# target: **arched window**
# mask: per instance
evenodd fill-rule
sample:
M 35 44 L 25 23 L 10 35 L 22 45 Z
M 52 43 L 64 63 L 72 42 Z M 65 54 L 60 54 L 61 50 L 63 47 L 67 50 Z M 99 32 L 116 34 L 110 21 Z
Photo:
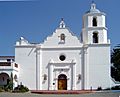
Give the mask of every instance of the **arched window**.
M 60 40 L 63 42 L 65 42 L 65 35 L 63 34 L 60 35 Z
M 97 18 L 95 17 L 93 17 L 93 21 L 91 22 L 93 22 L 93 26 L 97 26 Z
M 95 32 L 93 34 L 93 43 L 98 43 L 98 34 L 99 33 Z

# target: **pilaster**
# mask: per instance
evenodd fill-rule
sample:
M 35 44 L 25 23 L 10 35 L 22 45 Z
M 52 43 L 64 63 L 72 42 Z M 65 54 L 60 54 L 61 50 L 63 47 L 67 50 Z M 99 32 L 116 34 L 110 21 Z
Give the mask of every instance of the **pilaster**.
M 53 90 L 53 64 L 50 64 L 49 67 L 49 90 Z

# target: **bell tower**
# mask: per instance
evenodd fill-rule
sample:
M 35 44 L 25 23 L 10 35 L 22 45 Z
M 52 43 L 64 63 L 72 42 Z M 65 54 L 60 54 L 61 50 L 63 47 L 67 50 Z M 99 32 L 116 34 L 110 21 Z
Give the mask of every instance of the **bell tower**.
M 91 5 L 89 12 L 88 10 L 83 17 L 83 21 L 82 36 L 82 41 L 84 49 L 83 54 L 84 55 L 83 60 L 84 60 L 83 65 L 84 70 L 83 73 L 82 77 L 83 79 L 83 89 L 88 89 L 92 88 L 93 89 L 97 89 L 99 86 L 103 88 L 106 88 L 110 86 L 110 41 L 108 41 L 107 34 L 107 30 L 106 26 L 105 21 L 106 14 L 102 12 L 96 8 L 96 5 L 93 1 Z
M 106 44 L 108 43 L 107 36 L 107 29 L 105 23 L 105 18 L 106 14 L 100 11 L 96 8 L 96 5 L 93 1 L 91 5 L 89 12 L 88 10 L 83 17 L 83 21 L 82 36 L 82 42 L 85 44 Z

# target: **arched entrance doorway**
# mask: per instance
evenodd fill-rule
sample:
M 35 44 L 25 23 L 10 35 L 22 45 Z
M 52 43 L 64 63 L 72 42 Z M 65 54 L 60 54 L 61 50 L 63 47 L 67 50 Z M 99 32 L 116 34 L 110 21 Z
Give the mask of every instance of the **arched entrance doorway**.
M 0 73 L 0 85 L 3 86 L 8 84 L 10 80 L 9 79 L 9 75 L 6 73 Z
M 58 77 L 58 90 L 67 90 L 67 76 L 64 74 L 60 74 Z

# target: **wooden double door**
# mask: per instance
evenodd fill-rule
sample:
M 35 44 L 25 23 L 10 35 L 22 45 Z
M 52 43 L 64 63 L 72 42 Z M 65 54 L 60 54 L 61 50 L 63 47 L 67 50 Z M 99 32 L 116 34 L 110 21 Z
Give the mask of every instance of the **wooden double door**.
M 58 76 L 58 90 L 67 90 L 67 76 L 63 74 L 62 74 Z

